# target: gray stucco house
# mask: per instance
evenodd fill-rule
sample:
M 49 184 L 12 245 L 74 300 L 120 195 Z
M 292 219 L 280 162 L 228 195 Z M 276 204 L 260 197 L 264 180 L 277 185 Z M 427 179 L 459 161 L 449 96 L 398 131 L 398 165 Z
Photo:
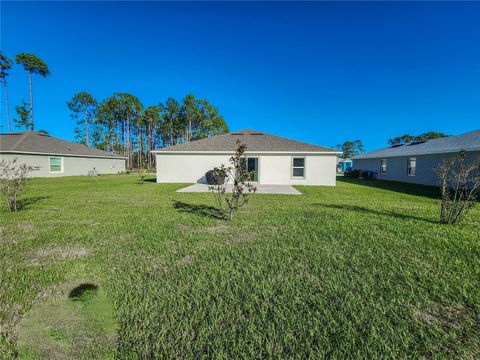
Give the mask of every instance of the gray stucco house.
M 448 157 L 453 156 L 462 150 L 467 151 L 466 161 L 470 161 L 480 156 L 480 129 L 460 135 L 430 140 L 426 141 L 413 142 L 402 145 L 390 147 L 370 152 L 353 158 L 353 168 L 357 170 L 371 171 L 377 179 L 436 186 L 438 182 L 435 174 L 433 168 L 442 162 L 442 160 Z
M 89 171 L 95 170 L 100 174 L 115 174 L 125 171 L 125 158 L 119 155 L 107 152 L 94 148 L 90 148 L 82 144 L 65 140 L 33 131 L 25 131 L 16 133 L 0 134 L 0 160 L 4 159 L 9 160 L 18 159 L 18 163 L 23 163 L 38 168 L 30 175 L 36 177 L 51 177 L 81 175 L 88 175 Z

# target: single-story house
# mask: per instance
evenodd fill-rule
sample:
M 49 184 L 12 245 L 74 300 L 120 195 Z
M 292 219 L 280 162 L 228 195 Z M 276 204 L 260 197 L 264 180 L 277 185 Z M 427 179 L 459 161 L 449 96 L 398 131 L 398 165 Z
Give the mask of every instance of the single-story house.
M 0 134 L 0 159 L 12 160 L 17 158 L 19 163 L 27 164 L 36 168 L 38 170 L 32 172 L 30 176 L 37 177 L 51 177 L 81 175 L 87 175 L 91 171 L 95 171 L 100 174 L 113 174 L 125 171 L 125 158 L 116 154 L 89 147 L 79 143 L 68 141 L 45 134 L 32 131 L 25 131 L 13 133 Z
M 254 130 L 247 129 L 166 147 L 155 150 L 156 159 L 157 183 L 206 183 L 205 173 L 222 164 L 228 165 L 230 158 L 238 147 L 236 143 L 238 139 L 246 145 L 247 169 L 254 172 L 254 180 L 259 184 L 297 185 L 323 185 L 334 186 L 336 181 L 336 159 L 339 152 L 332 149 L 277 136 Z
M 352 170 L 353 164 L 353 163 L 352 159 L 348 158 L 346 159 L 338 158 L 337 161 L 337 171 L 342 172 L 344 172 Z
M 456 154 L 463 150 L 466 151 L 466 161 L 470 161 L 480 156 L 480 129 L 460 135 L 441 138 L 424 141 L 416 141 L 401 145 L 396 145 L 386 148 L 370 152 L 353 158 L 353 168 L 356 170 L 370 171 L 378 179 L 435 186 L 439 184 L 434 171 L 434 167 L 440 164 L 443 160 Z

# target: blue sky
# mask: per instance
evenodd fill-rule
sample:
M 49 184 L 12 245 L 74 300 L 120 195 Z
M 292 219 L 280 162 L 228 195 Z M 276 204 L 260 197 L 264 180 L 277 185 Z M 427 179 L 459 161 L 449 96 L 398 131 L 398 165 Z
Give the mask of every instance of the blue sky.
M 282 2 L 246 3 L 220 2 L 201 3 L 51 2 L 1 2 L 1 49 L 12 58 L 19 52 L 34 52 L 49 65 L 52 75 L 48 78 L 34 77 L 34 100 L 36 129 L 45 129 L 55 136 L 72 139 L 74 124 L 64 103 L 76 92 L 87 91 L 101 100 L 118 91 L 136 94 L 146 107 L 164 101 L 170 96 L 180 99 L 188 93 L 209 100 L 220 109 L 231 129 L 252 128 L 330 147 L 346 140 L 361 139 L 368 150 L 385 146 L 388 138 L 407 133 L 415 134 L 432 130 L 456 134 L 480 128 L 480 3 L 412 3 Z M 9 77 L 10 107 L 11 116 L 23 97 L 28 101 L 28 77 L 21 67 L 16 66 Z M 4 106 L 2 93 L 2 118 Z

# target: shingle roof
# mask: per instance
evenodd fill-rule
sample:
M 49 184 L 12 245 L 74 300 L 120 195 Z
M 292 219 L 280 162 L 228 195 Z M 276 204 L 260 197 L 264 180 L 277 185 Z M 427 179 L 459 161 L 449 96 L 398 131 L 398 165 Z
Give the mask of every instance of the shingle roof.
M 47 154 L 92 157 L 117 158 L 123 158 L 122 156 L 104 151 L 94 148 L 89 148 L 82 144 L 68 141 L 48 135 L 39 133 L 34 131 L 26 131 L 22 132 L 4 134 L 0 134 L 0 153 L 7 153 L 11 152 L 16 153 L 32 153 Z
M 384 158 L 391 157 L 407 156 L 458 152 L 462 150 L 469 151 L 480 151 L 480 130 L 476 130 L 457 136 L 452 136 L 436 139 L 428 140 L 424 142 L 415 142 L 403 145 L 385 148 L 370 152 L 353 158 L 354 159 Z
M 158 149 L 154 152 L 220 152 L 224 151 L 229 152 L 234 152 L 237 147 L 236 141 L 239 140 L 247 146 L 247 152 L 253 152 L 257 151 L 268 152 L 333 152 L 337 153 L 339 151 L 328 148 L 298 141 L 249 129 L 237 131 L 198 140 Z

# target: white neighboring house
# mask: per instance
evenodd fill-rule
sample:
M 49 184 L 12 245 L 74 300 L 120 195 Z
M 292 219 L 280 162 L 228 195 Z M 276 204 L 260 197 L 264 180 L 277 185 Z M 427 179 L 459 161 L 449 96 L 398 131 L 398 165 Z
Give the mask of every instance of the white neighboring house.
M 206 183 L 205 173 L 222 164 L 229 165 L 229 160 L 238 146 L 235 142 L 239 140 L 246 145 L 247 169 L 255 174 L 254 180 L 260 184 L 295 185 L 318 185 L 335 186 L 336 180 L 336 162 L 338 151 L 328 148 L 301 142 L 253 130 L 247 129 L 184 143 L 155 150 L 156 158 L 157 183 Z
M 95 171 L 101 174 L 115 174 L 125 171 L 125 162 L 126 158 L 113 153 L 106 152 L 95 148 L 90 148 L 82 144 L 64 140 L 48 135 L 32 131 L 25 131 L 16 133 L 0 134 L 0 160 L 4 159 L 9 160 L 18 159 L 18 162 L 32 166 L 39 169 L 31 173 L 31 177 L 51 177 L 81 175 L 88 175 L 89 171 Z

